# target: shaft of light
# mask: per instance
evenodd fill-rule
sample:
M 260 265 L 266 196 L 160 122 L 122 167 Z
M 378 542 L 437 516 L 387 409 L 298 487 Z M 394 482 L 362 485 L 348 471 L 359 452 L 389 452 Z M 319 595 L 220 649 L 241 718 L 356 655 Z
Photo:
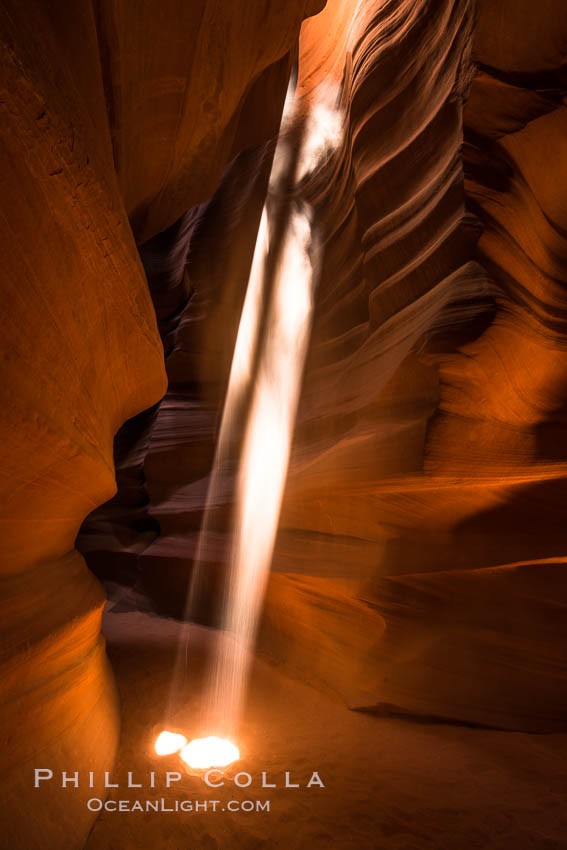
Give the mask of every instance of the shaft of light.
M 227 633 L 218 641 L 209 694 L 209 724 L 227 735 L 236 727 L 247 680 L 248 656 L 255 634 L 262 603 L 276 535 L 305 356 L 308 342 L 313 301 L 313 272 L 310 257 L 311 227 L 307 213 L 296 208 L 292 210 L 276 276 L 244 443 L 238 482 L 233 546 L 231 556 L 229 586 L 223 620 Z
M 211 509 L 219 502 L 220 486 L 234 442 L 234 433 L 246 422 L 239 468 L 227 591 L 223 602 L 222 629 L 215 634 L 212 660 L 199 729 L 210 736 L 194 740 L 181 751 L 193 759 L 195 745 L 199 744 L 202 767 L 215 765 L 217 735 L 230 736 L 236 731 L 248 675 L 250 654 L 263 601 L 278 524 L 304 364 L 309 338 L 316 271 L 312 266 L 314 250 L 308 206 L 288 200 L 288 219 L 277 239 L 276 250 L 272 251 L 270 228 L 272 223 L 269 202 L 263 209 L 232 365 L 187 605 L 187 619 L 191 619 L 200 581 L 204 575 Z M 323 104 L 308 118 L 296 161 L 289 131 L 295 102 L 289 88 L 281 128 L 270 177 L 268 194 L 284 203 L 281 195 L 288 174 L 296 181 L 302 180 L 338 143 L 342 129 L 342 117 L 337 117 L 327 91 Z M 186 623 L 170 691 L 173 698 L 186 674 L 189 627 Z M 277 269 L 269 266 L 277 253 Z
M 195 605 L 206 570 L 206 556 L 211 526 L 211 513 L 215 506 L 222 502 L 222 480 L 227 471 L 236 424 L 243 412 L 244 401 L 252 375 L 252 368 L 259 332 L 261 309 L 265 288 L 265 277 L 264 270 L 269 244 L 268 222 L 267 213 L 264 206 L 259 226 L 247 289 L 237 336 L 225 402 L 207 491 L 205 507 L 193 565 L 193 570 L 186 602 L 186 617 L 178 644 L 176 660 L 169 693 L 168 715 L 173 713 L 177 695 L 182 688 L 187 672 L 187 664 L 190 624 L 195 615 Z

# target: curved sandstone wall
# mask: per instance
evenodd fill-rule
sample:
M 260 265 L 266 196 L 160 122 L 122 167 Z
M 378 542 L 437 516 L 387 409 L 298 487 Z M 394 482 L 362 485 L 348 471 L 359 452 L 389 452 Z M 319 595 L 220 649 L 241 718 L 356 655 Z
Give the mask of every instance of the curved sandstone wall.
M 265 645 L 338 688 L 352 706 L 501 727 L 539 730 L 565 727 L 565 542 L 562 517 L 565 489 L 565 306 L 566 254 L 564 61 L 565 32 L 558 3 L 548 3 L 544 12 L 524 2 L 479 3 L 476 14 L 470 3 L 386 3 L 358 8 L 345 67 L 349 131 L 337 175 L 312 186 L 327 244 L 310 361 L 306 377 L 265 626 Z M 302 30 L 308 61 L 306 89 L 320 62 L 336 61 L 315 33 L 332 5 Z
M 144 276 L 115 179 L 92 12 L 84 3 L 70 19 L 35 4 L 4 4 L 0 17 L 2 40 L 2 110 L 1 137 L 3 164 L 2 289 L 4 302 L 1 439 L 2 471 L 0 497 L 2 524 L 2 651 L 0 724 L 2 731 L 2 831 L 7 847 L 80 848 L 94 816 L 85 807 L 86 788 L 65 796 L 50 788 L 33 790 L 33 769 L 98 771 L 95 793 L 102 794 L 101 772 L 112 768 L 119 732 L 117 697 L 99 626 L 105 594 L 73 547 L 77 530 L 86 513 L 114 493 L 113 435 L 124 420 L 160 398 L 165 389 L 162 350 Z

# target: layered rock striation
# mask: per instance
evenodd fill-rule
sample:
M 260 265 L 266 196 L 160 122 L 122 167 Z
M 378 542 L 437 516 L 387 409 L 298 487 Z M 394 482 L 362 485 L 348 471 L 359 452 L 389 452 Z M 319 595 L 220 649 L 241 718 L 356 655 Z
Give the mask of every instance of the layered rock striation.
M 565 30 L 550 23 L 561 18 L 557 4 L 548 4 L 547 16 L 527 3 L 480 3 L 476 11 L 467 3 L 362 5 L 354 21 L 344 90 L 350 133 L 333 181 L 323 177 L 314 197 L 327 245 L 310 362 L 306 377 L 267 614 L 265 640 L 306 670 L 335 685 L 353 705 L 378 711 L 507 728 L 546 730 L 563 727 L 567 695 L 564 664 L 565 546 L 562 517 L 565 467 L 565 206 L 563 194 L 565 95 L 564 60 Z M 330 55 L 311 34 L 332 11 L 332 5 L 302 31 L 309 61 L 306 84 Z M 366 611 L 352 630 L 361 603 Z M 319 633 L 319 653 L 309 653 Z

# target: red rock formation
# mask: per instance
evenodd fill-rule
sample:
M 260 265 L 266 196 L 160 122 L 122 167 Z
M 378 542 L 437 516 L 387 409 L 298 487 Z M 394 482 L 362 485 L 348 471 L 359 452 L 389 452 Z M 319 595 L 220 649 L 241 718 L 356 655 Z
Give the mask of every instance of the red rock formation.
M 1 448 L 2 458 L 1 512 L 3 529 L 2 596 L 4 602 L 1 692 L 3 839 L 9 847 L 78 847 L 93 818 L 84 805 L 84 794 L 71 807 L 68 800 L 33 791 L 33 768 L 110 769 L 114 758 L 119 724 L 115 691 L 99 627 L 105 594 L 72 546 L 84 514 L 113 494 L 112 439 L 121 422 L 163 395 L 165 386 L 161 346 L 142 270 L 114 176 L 93 17 L 88 6 L 76 10 L 72 19 L 37 4 L 4 3 L 1 14 L 3 203 L 2 231 L 4 305 Z
M 562 509 L 565 493 L 565 298 L 567 250 L 564 45 L 567 36 L 561 0 L 479 2 L 475 13 L 470 0 L 330 1 L 325 12 L 303 27 L 299 87 L 308 109 L 323 81 L 339 84 L 347 125 L 342 147 L 305 185 L 325 247 L 312 341 L 261 640 L 262 649 L 337 692 L 353 707 L 506 728 L 548 730 L 563 726 L 567 703 L 564 610 L 566 598 Z M 5 1 L 0 12 L 3 72 L 4 278 L 2 473 L 4 640 L 0 729 L 7 764 L 2 778 L 10 847 L 80 847 L 92 820 L 81 796 L 56 798 L 31 787 L 32 767 L 104 771 L 113 763 L 118 731 L 116 698 L 99 631 L 103 592 L 73 547 L 83 517 L 115 492 L 112 437 L 124 420 L 157 403 L 166 390 L 158 327 L 135 243 L 139 241 L 166 350 L 170 388 L 163 404 L 123 430 L 116 447 L 122 475 L 119 497 L 94 518 L 81 543 L 111 570 L 126 565 L 154 606 L 179 613 L 200 520 L 215 430 L 269 166 L 270 143 L 278 123 L 301 20 L 321 8 L 321 2 L 223 4 L 208 2 L 42 4 Z M 207 553 L 212 566 L 223 566 L 230 481 L 218 511 L 218 552 Z
M 471 73 L 470 48 L 473 21 L 470 4 L 450 1 L 441 3 L 384 4 L 358 7 L 345 48 L 343 102 L 349 121 L 341 156 L 313 180 L 312 195 L 318 224 L 325 236 L 325 254 L 310 354 L 285 500 L 263 640 L 271 645 L 291 630 L 291 621 L 303 624 L 288 657 L 335 685 L 352 705 L 397 704 L 407 710 L 455 717 L 453 705 L 432 706 L 436 693 L 412 670 L 403 693 L 385 666 L 399 656 L 394 638 L 416 633 L 417 606 L 401 599 L 395 618 L 387 614 L 381 582 L 391 573 L 421 573 L 427 547 L 425 539 L 400 564 L 397 550 L 416 525 L 416 513 L 432 486 L 424 474 L 427 428 L 440 398 L 436 351 L 475 332 L 490 293 L 484 272 L 474 261 L 474 232 L 465 213 L 461 156 L 463 103 Z M 303 40 L 305 98 L 327 60 L 326 46 L 310 31 L 320 25 L 314 21 L 304 27 Z M 316 657 L 310 653 L 313 630 L 326 635 Z M 341 2 L 326 8 L 329 21 L 340 20 Z M 420 656 L 420 642 L 415 642 L 407 657 Z M 344 620 L 359 624 L 359 629 L 343 629 Z M 334 674 L 337 656 L 342 657 L 339 674 Z
M 315 332 L 285 504 L 265 636 L 269 646 L 283 639 L 287 657 L 335 685 L 353 705 L 511 728 L 546 729 L 563 726 L 567 696 L 563 647 L 567 636 L 562 613 L 566 598 L 561 507 L 565 486 L 564 322 L 565 240 L 564 167 L 565 159 L 562 67 L 565 32 L 549 24 L 560 17 L 557 4 L 550 4 L 548 18 L 528 3 L 480 4 L 474 45 L 477 70 L 464 113 L 466 183 L 464 198 L 461 167 L 462 106 L 470 75 L 471 17 L 466 4 L 383 4 L 378 15 L 357 18 L 352 63 L 346 62 L 351 135 L 337 177 L 316 196 L 328 240 Z M 310 62 L 327 61 L 310 34 L 324 16 L 303 28 Z M 353 617 L 362 601 L 368 608 L 357 635 L 344 628 L 345 605 Z M 467 209 L 483 227 L 478 247 L 471 243 Z M 326 635 L 312 654 L 314 629 Z M 360 691 L 362 656 L 365 691 Z M 366 620 L 374 612 L 373 630 Z

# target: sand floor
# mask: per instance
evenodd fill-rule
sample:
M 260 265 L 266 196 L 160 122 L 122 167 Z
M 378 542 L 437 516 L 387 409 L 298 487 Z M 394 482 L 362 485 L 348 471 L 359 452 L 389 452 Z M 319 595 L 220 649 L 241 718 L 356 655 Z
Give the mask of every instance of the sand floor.
M 117 675 L 123 714 L 122 741 L 114 777 L 123 786 L 111 791 L 111 800 L 161 800 L 171 808 L 176 800 L 218 801 L 216 811 L 184 812 L 101 812 L 89 838 L 86 850 L 194 850 L 277 848 L 314 850 L 331 847 L 347 850 L 471 850 L 478 847 L 493 850 L 556 850 L 567 847 L 567 735 L 532 735 L 374 717 L 350 711 L 338 700 L 288 676 L 281 670 L 255 658 L 245 717 L 239 737 L 243 757 L 222 788 L 208 788 L 201 775 L 185 775 L 167 791 L 162 778 L 166 770 L 178 771 L 181 763 L 177 755 L 158 760 L 151 748 L 154 730 L 161 720 L 164 696 L 168 686 L 179 624 L 144 613 L 107 614 L 105 626 L 110 656 Z M 227 811 L 230 800 L 270 802 L 270 811 Z M 199 701 L 199 673 L 185 693 L 188 726 Z M 261 788 L 262 770 L 269 781 L 283 785 L 285 770 L 300 788 Z M 231 780 L 237 769 L 255 777 L 252 786 L 238 789 Z M 128 770 L 134 782 L 149 782 L 149 771 L 156 771 L 156 788 L 126 788 Z M 316 770 L 326 788 L 304 786 Z M 205 645 L 209 632 L 200 630 Z

